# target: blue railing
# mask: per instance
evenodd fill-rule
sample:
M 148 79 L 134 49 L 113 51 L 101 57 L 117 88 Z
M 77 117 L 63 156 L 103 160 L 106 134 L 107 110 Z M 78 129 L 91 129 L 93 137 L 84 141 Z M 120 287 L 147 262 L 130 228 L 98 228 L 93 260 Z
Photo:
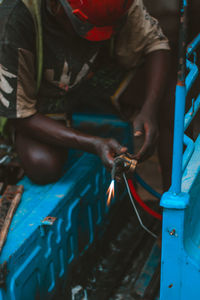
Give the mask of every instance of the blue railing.
M 185 80 L 184 84 L 177 84 L 176 91 L 175 115 L 174 128 L 174 141 L 173 154 L 172 177 L 172 183 L 170 191 L 178 195 L 181 191 L 181 186 L 182 176 L 185 169 L 191 157 L 194 150 L 194 142 L 184 133 L 192 121 L 197 112 L 200 107 L 200 93 L 197 98 L 192 100 L 192 105 L 184 117 L 185 111 L 185 107 L 186 97 L 193 84 L 197 77 L 199 73 L 198 68 L 196 64 L 196 50 L 200 43 L 200 33 L 192 42 L 187 49 L 186 58 L 186 66 L 189 72 Z M 183 144 L 185 144 L 186 148 L 183 155 Z M 193 61 L 190 60 L 193 54 Z
M 195 142 L 184 133 L 187 129 L 200 108 L 200 92 L 195 99 L 192 99 L 192 105 L 185 115 L 185 109 L 186 97 L 194 82 L 199 74 L 199 70 L 196 64 L 196 50 L 200 45 L 200 33 L 188 47 L 185 53 L 181 52 L 178 79 L 176 90 L 175 109 L 174 136 L 172 174 L 172 184 L 169 191 L 164 194 L 161 199 L 161 205 L 163 208 L 162 241 L 161 276 L 160 300 L 178 300 L 199 299 L 200 291 L 199 282 L 200 278 L 199 269 L 194 267 L 197 260 L 192 259 L 191 253 L 198 253 L 198 260 L 200 256 L 198 242 L 195 251 L 191 252 L 196 244 L 190 238 L 192 220 L 195 215 L 197 221 L 200 209 L 199 206 L 192 207 L 198 203 L 199 193 L 197 188 L 195 194 L 187 187 L 188 181 L 195 188 L 194 182 L 198 179 L 199 173 L 199 163 L 197 150 L 199 138 Z M 199 228 L 196 221 L 195 229 L 198 234 L 194 239 L 199 239 Z M 183 153 L 183 145 L 187 146 Z M 187 243 L 191 247 L 184 248 Z M 198 165 L 194 169 L 194 164 Z M 191 241 L 190 245 L 188 241 Z

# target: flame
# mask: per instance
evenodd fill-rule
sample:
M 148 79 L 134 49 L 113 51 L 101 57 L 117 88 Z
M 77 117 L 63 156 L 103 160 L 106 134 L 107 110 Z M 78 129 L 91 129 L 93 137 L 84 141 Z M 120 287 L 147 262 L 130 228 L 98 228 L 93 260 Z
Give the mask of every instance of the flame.
M 108 194 L 107 205 L 108 207 L 110 204 L 112 196 L 113 198 L 114 196 L 114 180 L 112 180 L 110 185 L 108 189 L 106 194 Z

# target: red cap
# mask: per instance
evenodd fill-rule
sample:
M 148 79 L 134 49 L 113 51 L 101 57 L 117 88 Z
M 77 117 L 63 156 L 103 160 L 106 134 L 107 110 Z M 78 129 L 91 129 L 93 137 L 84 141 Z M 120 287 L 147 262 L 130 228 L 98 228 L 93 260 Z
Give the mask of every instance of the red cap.
M 123 18 L 132 4 L 134 0 L 60 0 L 76 32 L 81 36 L 91 41 L 100 41 L 109 39 L 115 31 L 116 27 Z
M 94 25 L 93 29 L 92 29 L 89 31 L 87 33 L 84 37 L 86 39 L 92 41 L 101 41 L 110 39 L 114 32 L 114 31 L 113 27 L 109 26 L 99 27 L 95 27 Z

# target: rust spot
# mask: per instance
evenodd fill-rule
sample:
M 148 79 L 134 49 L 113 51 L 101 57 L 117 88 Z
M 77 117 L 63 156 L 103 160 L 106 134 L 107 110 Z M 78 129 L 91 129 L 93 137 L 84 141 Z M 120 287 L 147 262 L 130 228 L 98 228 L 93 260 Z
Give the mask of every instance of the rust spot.
M 170 288 L 174 287 L 173 286 L 173 284 L 171 284 L 167 287 Z
M 44 218 L 42 222 L 43 225 L 53 225 L 57 218 L 55 217 L 48 216 Z
M 60 194 L 62 195 L 56 195 L 56 197 L 61 198 L 65 197 L 64 196 L 64 194 Z
M 48 216 L 43 220 L 46 221 L 50 221 L 54 222 L 56 219 L 57 218 Z
M 185 81 L 183 80 L 178 80 L 177 85 L 180 86 L 184 86 L 185 85 Z

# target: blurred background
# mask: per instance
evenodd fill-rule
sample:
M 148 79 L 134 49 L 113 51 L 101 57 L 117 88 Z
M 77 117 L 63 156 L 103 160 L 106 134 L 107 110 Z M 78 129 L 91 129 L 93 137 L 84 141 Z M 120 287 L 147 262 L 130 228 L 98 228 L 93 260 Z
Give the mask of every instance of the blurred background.
M 168 37 L 172 46 L 176 47 L 178 42 L 179 20 L 179 0 L 144 0 L 144 4 L 148 9 L 151 14 L 158 19 L 165 33 Z M 200 30 L 200 24 L 199 20 L 200 10 L 200 4 L 199 0 L 189 0 L 188 3 L 189 7 L 188 20 L 189 26 L 188 39 L 191 40 Z

